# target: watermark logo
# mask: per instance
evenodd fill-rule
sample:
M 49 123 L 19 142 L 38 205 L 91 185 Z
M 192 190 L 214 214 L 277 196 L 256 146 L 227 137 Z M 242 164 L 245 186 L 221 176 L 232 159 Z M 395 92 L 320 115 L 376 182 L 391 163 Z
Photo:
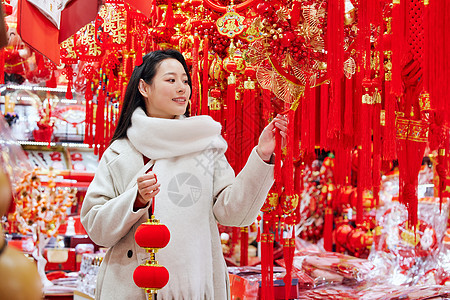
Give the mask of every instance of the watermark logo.
M 196 167 L 197 167 L 203 170 L 203 175 L 208 176 L 213 176 L 215 172 L 219 176 L 222 171 L 226 169 L 228 164 L 226 158 L 218 148 L 214 146 L 212 141 L 199 155 L 194 158 L 196 162 Z
M 184 172 L 186 173 L 181 173 L 172 178 L 168 186 L 168 195 L 170 200 L 176 205 L 182 207 L 189 207 L 193 205 L 199 201 L 201 194 L 202 186 L 200 180 L 194 175 L 190 173 Z

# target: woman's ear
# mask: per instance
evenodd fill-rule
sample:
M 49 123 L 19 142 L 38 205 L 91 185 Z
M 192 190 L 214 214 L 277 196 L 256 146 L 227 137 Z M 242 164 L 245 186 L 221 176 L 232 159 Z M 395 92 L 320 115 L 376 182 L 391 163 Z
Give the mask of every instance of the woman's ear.
M 149 85 L 142 79 L 140 79 L 138 87 L 139 91 L 144 98 L 148 98 L 148 91 Z

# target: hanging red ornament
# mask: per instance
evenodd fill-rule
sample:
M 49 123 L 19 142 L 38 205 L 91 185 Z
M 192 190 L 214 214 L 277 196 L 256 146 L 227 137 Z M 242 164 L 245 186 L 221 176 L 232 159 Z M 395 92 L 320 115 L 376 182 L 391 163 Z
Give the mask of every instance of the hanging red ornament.
M 192 77 L 192 82 L 191 105 L 190 109 L 191 111 L 191 115 L 198 115 L 200 111 L 199 102 L 200 96 L 199 89 L 200 85 L 199 78 L 199 50 L 200 40 L 197 33 L 193 36 L 194 40 L 194 44 L 192 50 L 192 69 L 191 73 Z
M 266 213 L 270 213 L 276 209 L 279 203 L 279 194 L 276 189 L 272 186 L 272 187 L 268 194 L 266 198 L 266 200 L 261 209 L 261 211 Z
M 128 19 L 126 6 L 123 0 L 106 0 L 102 6 L 97 16 L 95 23 L 95 36 L 96 42 L 100 45 L 102 45 L 105 50 L 120 50 L 127 42 L 128 38 L 127 25 Z
M 89 23 L 77 32 L 75 39 L 75 50 L 79 59 L 83 61 L 92 62 L 96 62 L 100 61 L 104 53 L 104 49 L 96 41 L 96 31 L 94 23 Z
M 146 222 L 141 224 L 137 229 L 135 235 L 135 240 L 138 245 L 146 250 L 150 255 L 150 259 L 136 268 L 133 275 L 133 279 L 137 286 L 145 290 L 148 295 L 149 300 L 153 299 L 153 294 L 157 293 L 157 291 L 165 286 L 169 279 L 169 274 L 167 270 L 164 266 L 159 265 L 155 258 L 155 255 L 160 248 L 164 248 L 168 243 L 170 239 L 170 233 L 167 227 L 152 215 L 150 219 Z
M 207 35 L 204 37 L 203 44 L 203 49 L 202 70 L 202 87 L 201 108 L 200 112 L 203 116 L 204 115 L 208 113 L 208 102 L 209 80 L 208 76 L 209 66 L 209 39 Z

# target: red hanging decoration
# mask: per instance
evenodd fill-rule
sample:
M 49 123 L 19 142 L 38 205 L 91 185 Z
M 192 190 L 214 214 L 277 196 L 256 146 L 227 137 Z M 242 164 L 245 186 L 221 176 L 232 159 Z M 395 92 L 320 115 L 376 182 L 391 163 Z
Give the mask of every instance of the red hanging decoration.
M 381 97 L 376 89 L 376 91 L 374 94 L 375 99 L 380 99 L 380 101 L 373 104 L 373 110 L 373 155 L 372 159 L 373 163 L 372 174 L 373 197 L 376 207 L 379 203 L 379 196 L 381 181 L 381 123 L 380 118 L 381 108 Z
M 308 158 L 311 154 L 310 150 L 311 150 L 310 144 L 311 140 L 309 136 L 311 130 L 310 129 L 311 124 L 309 121 L 310 112 L 309 114 L 310 106 L 310 86 L 306 84 L 304 94 L 302 98 L 301 105 L 301 114 L 302 114 L 300 127 L 301 133 L 300 137 L 301 145 L 301 151 L 306 154 L 304 155 Z
M 384 120 L 383 143 L 383 150 L 382 152 L 383 160 L 387 161 L 391 161 L 396 158 L 395 139 L 395 111 L 396 99 L 395 95 L 390 92 L 391 88 L 391 84 L 390 80 L 385 80 L 385 88 L 384 97 L 385 101 Z
M 253 67 L 247 66 L 243 74 L 248 77 L 244 83 L 243 110 L 242 108 L 243 116 L 242 122 L 243 126 L 242 130 L 243 132 L 243 137 L 242 144 L 243 146 L 242 157 L 248 157 L 256 141 L 259 130 L 258 126 L 259 122 L 258 117 L 256 110 L 255 87 L 256 89 L 255 82 L 252 80 L 255 76 L 255 71 Z
M 309 99 L 307 100 L 309 104 L 309 134 L 308 132 L 309 144 L 308 153 L 314 153 L 316 144 L 316 91 L 319 89 L 316 87 L 309 89 L 309 92 L 307 96 Z M 292 123 L 294 123 L 294 121 L 292 118 Z
M 325 149 L 327 149 L 327 139 L 328 117 L 328 92 L 329 86 L 328 84 L 324 84 L 320 86 L 320 148 Z
M 194 37 L 194 45 L 192 49 L 192 72 L 191 70 L 192 81 L 191 105 L 190 110 L 191 108 L 191 115 L 198 115 L 200 110 L 199 105 L 199 73 L 198 69 L 199 57 L 199 42 L 200 44 L 199 38 L 197 34 L 195 34 Z
M 92 126 L 93 122 L 93 109 L 92 98 L 93 100 L 92 88 L 91 86 L 92 84 L 90 80 L 87 80 L 85 94 L 85 102 L 86 110 L 85 108 L 86 113 L 85 122 L 85 132 L 84 143 L 88 144 L 90 148 L 93 144 Z
M 218 122 L 221 122 L 222 103 L 221 98 L 221 92 L 219 89 L 215 88 L 210 91 L 211 101 L 212 102 L 208 103 L 209 109 L 209 114 L 212 118 Z
M 157 291 L 165 286 L 169 279 L 169 274 L 167 270 L 164 266 L 159 265 L 155 258 L 155 255 L 160 248 L 164 248 L 168 243 L 170 239 L 170 233 L 167 227 L 163 224 L 162 224 L 153 216 L 146 222 L 141 224 L 136 230 L 135 237 L 136 242 L 140 247 L 145 248 L 150 255 L 150 259 L 136 268 L 133 274 L 133 279 L 137 286 L 145 290 L 148 295 L 149 300 L 153 299 L 153 294 L 157 293 Z
M 235 148 L 236 123 L 234 122 L 236 102 L 236 76 L 234 73 L 237 67 L 234 60 L 230 59 L 224 67 L 230 74 L 228 78 L 227 92 L 226 101 L 226 116 L 225 114 L 226 122 L 226 134 L 228 143 L 230 147 Z M 228 157 L 231 166 L 236 167 L 236 153 L 234 150 Z
M 51 76 L 49 80 L 47 81 L 46 82 L 46 87 L 52 88 L 56 88 L 57 86 L 56 78 L 55 73 L 55 71 L 53 70 L 51 70 Z
M 202 80 L 202 85 L 201 114 L 204 115 L 208 114 L 208 102 L 209 80 L 208 76 L 209 66 L 209 40 L 208 36 L 205 36 L 203 43 L 203 49 Z
M 345 77 L 344 79 L 345 83 L 345 93 L 344 116 L 344 124 L 343 133 L 347 140 L 348 139 L 352 138 L 354 133 L 353 128 L 354 128 L 353 119 L 353 101 L 354 91 L 353 87 L 354 77 L 350 78 Z
M 249 234 L 248 230 L 249 228 L 248 226 L 246 227 L 241 227 L 240 234 L 241 249 L 240 258 L 240 266 L 244 266 L 248 265 L 248 248 Z
M 328 131 L 327 135 L 330 140 L 340 139 L 342 133 L 341 116 L 341 111 L 342 107 L 341 102 L 341 86 L 344 75 L 343 69 L 344 65 L 344 17 L 345 7 L 344 0 L 340 0 L 336 1 L 328 1 L 328 17 L 327 44 L 328 48 L 327 65 L 327 72 L 330 79 L 331 94 L 330 95 L 330 106 L 328 126 Z M 333 31 L 329 29 L 333 27 Z
M 101 157 L 103 153 L 104 149 L 105 137 L 105 117 L 104 119 L 106 94 L 103 83 L 99 90 L 98 97 L 97 95 L 96 118 L 97 121 L 95 125 L 94 149 L 94 153 Z
M 398 97 L 402 95 L 402 90 L 401 69 L 402 69 L 401 65 L 404 60 L 403 57 L 405 53 L 405 43 L 406 31 L 405 24 L 406 18 L 405 14 L 407 3 L 409 1 L 398 1 L 393 4 L 392 10 L 392 40 L 392 72 L 391 93 Z
M 325 207 L 324 227 L 323 231 L 324 249 L 331 252 L 332 251 L 333 241 L 332 235 L 333 229 L 333 211 L 329 204 L 328 203 L 326 209 Z

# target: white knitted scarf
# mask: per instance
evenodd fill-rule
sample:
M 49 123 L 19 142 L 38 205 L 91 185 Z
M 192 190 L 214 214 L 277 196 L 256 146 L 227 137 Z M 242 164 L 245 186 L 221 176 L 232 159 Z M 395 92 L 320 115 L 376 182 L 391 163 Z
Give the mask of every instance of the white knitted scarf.
M 131 121 L 132 125 L 127 131 L 127 136 L 136 149 L 147 157 L 155 160 L 163 158 L 170 158 L 211 149 L 219 149 L 225 152 L 227 147 L 225 140 L 221 137 L 221 125 L 210 117 L 205 115 L 186 118 L 182 116 L 176 119 L 168 119 L 148 117 L 142 108 L 137 108 L 133 113 Z

